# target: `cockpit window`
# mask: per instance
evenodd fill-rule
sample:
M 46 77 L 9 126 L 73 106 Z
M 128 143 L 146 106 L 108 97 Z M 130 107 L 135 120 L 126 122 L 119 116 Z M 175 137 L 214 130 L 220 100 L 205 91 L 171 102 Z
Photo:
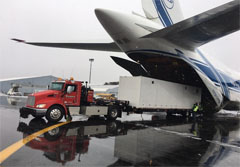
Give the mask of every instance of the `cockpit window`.
M 62 90 L 64 85 L 64 83 L 61 83 L 53 82 L 50 87 L 50 90 Z

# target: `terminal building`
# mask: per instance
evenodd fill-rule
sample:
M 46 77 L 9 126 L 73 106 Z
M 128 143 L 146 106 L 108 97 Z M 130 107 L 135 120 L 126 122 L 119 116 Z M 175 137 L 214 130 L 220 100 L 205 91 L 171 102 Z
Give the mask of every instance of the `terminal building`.
M 42 76 L 24 77 L 14 78 L 4 79 L 0 79 L 0 93 L 3 94 L 7 95 L 8 94 L 12 91 L 13 92 L 17 92 L 17 94 L 13 94 L 13 95 L 18 96 L 26 96 L 29 94 L 36 92 L 42 91 L 48 89 L 48 85 L 50 85 L 52 81 L 54 81 L 58 79 L 59 78 L 51 75 L 46 75 L 48 76 Z M 95 94 L 100 93 L 113 94 L 116 98 L 118 95 L 118 85 L 91 85 L 90 87 L 93 89 Z
M 13 91 L 17 92 L 17 95 L 21 96 L 25 96 L 29 94 L 47 89 L 51 82 L 58 79 L 57 77 L 50 75 L 46 76 L 42 76 L 24 77 L 16 78 L 4 79 L 0 79 L 0 93 L 4 94 L 8 94 L 9 91 Z

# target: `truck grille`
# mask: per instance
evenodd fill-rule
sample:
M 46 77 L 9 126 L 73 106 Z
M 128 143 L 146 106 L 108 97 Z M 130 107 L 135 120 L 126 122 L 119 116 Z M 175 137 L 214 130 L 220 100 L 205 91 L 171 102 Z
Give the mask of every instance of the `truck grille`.
M 35 102 L 35 97 L 33 96 L 28 96 L 27 103 L 28 106 L 34 106 Z

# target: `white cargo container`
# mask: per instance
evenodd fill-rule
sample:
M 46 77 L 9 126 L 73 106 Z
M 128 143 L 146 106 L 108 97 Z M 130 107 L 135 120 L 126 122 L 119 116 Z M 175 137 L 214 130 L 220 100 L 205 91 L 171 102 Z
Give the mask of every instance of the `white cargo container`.
M 129 101 L 130 106 L 134 107 L 138 109 L 172 109 L 187 110 L 192 109 L 193 105 L 197 103 L 201 102 L 201 88 L 180 84 L 150 78 L 142 77 L 120 77 L 119 91 L 118 100 Z

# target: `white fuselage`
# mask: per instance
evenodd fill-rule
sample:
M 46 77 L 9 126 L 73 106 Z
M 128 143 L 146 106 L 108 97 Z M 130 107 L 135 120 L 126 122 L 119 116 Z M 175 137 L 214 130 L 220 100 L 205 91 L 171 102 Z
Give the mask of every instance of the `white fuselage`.
M 97 17 L 105 29 L 122 51 L 127 54 L 132 53 L 139 53 L 148 52 L 157 53 L 155 52 L 167 53 L 169 57 L 173 57 L 177 59 L 181 59 L 185 61 L 191 65 L 196 70 L 203 74 L 206 79 L 212 81 L 212 85 L 208 85 L 212 90 L 212 97 L 216 96 L 218 103 L 217 105 L 220 106 L 223 101 L 223 95 L 227 97 L 231 101 L 240 102 L 240 87 L 237 86 L 229 87 L 228 82 L 225 77 L 223 77 L 219 70 L 216 70 L 204 56 L 197 50 L 193 50 L 174 45 L 174 44 L 162 38 L 141 38 L 147 35 L 164 28 L 162 25 L 140 16 L 120 13 L 113 11 L 102 9 L 96 9 L 95 12 Z M 184 57 L 179 57 L 176 50 L 179 50 L 184 53 Z M 209 76 L 207 71 L 209 71 L 215 76 L 215 80 L 210 77 Z M 207 69 L 205 73 L 201 68 Z

